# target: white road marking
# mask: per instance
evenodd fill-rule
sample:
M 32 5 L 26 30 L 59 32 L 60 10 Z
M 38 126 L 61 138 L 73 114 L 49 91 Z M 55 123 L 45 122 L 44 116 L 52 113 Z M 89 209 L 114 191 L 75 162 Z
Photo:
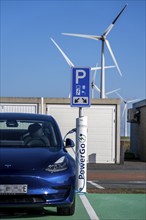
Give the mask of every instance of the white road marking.
M 106 189 L 100 185 L 95 183 L 92 181 L 86 181 L 97 188 L 102 189 Z
M 100 220 L 98 216 L 96 214 L 93 208 L 89 202 L 87 198 L 84 194 L 79 195 L 80 198 L 89 216 L 91 220 Z
M 128 181 L 128 183 L 143 184 L 146 184 L 146 181 Z

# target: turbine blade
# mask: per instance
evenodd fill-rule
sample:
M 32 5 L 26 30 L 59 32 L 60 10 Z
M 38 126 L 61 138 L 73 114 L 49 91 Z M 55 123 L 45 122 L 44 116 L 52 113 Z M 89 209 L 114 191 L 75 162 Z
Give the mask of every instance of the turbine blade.
M 100 67 L 91 67 L 91 70 L 95 70 L 93 71 L 99 70 L 102 68 Z
M 101 92 L 99 88 L 95 85 L 94 86 L 95 90 L 99 92 Z
M 91 70 L 101 70 L 101 67 L 91 67 Z M 104 68 L 106 69 L 115 68 L 115 66 L 105 66 Z
M 106 95 L 108 95 L 116 92 L 120 90 L 120 88 L 118 89 L 116 89 L 106 93 Z
M 95 83 L 95 80 L 97 71 L 95 69 L 93 76 L 93 83 Z
M 94 97 L 94 91 L 92 87 L 92 93 L 91 96 L 93 100 Z
M 105 66 L 104 68 L 106 69 L 115 68 L 115 66 Z
M 120 12 L 113 21 L 108 27 L 103 34 L 103 36 L 107 36 L 114 26 L 115 23 L 123 12 L 127 6 L 129 4 L 126 4 Z
M 51 38 L 51 40 L 55 45 L 61 53 L 65 59 L 67 63 L 68 63 L 70 67 L 74 67 L 74 65 L 67 56 L 62 50 L 56 42 Z
M 114 26 L 114 24 L 110 24 L 103 34 L 103 36 L 107 36 Z
M 127 101 L 128 105 L 130 103 L 132 103 L 140 100 L 138 99 L 134 99 L 136 100 L 131 100 Z
M 91 35 L 80 34 L 68 33 L 61 33 L 64 35 L 69 36 L 73 36 L 77 37 L 86 38 L 97 40 L 101 40 L 102 39 L 101 36 Z
M 117 92 L 115 92 L 119 97 L 122 101 L 126 102 L 126 100 L 124 100 L 124 98 Z
M 96 73 L 97 73 L 97 69 L 96 69 L 93 74 L 93 85 L 95 83 Z M 96 67 L 98 67 L 98 63 L 97 62 Z
M 117 20 L 123 12 L 128 5 L 129 4 L 126 4 L 117 16 L 112 23 L 114 25 Z
M 117 69 L 120 75 L 122 76 L 122 74 L 119 67 L 114 55 L 108 40 L 105 40 L 106 45 L 111 55 Z
M 127 109 L 127 104 L 126 102 L 123 110 L 122 117 L 124 116 L 125 112 Z

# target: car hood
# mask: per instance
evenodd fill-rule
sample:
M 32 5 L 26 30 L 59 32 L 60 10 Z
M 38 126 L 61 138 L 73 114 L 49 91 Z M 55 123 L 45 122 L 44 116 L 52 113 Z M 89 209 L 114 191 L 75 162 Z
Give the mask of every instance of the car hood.
M 64 155 L 63 149 L 56 152 L 49 150 L 49 148 L 44 148 L 40 147 L 42 148 L 0 148 L 0 169 L 3 170 L 41 170 L 47 168 L 48 164 L 52 164 L 62 156 Z

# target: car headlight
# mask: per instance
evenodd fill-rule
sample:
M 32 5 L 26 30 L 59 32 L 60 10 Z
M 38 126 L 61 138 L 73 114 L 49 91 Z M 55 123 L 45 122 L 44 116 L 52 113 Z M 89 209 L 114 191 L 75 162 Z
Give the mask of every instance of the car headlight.
M 53 163 L 55 164 L 52 164 L 48 165 L 48 167 L 44 170 L 51 172 L 57 172 L 66 170 L 68 167 L 68 159 L 64 156 L 60 157 L 56 162 Z

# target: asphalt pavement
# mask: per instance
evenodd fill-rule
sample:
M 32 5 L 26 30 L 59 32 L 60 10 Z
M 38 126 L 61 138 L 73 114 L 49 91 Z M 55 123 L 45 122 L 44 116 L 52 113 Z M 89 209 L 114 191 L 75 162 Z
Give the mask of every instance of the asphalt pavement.
M 87 190 L 88 192 L 107 193 L 146 193 L 146 162 L 134 161 L 126 161 L 122 164 L 88 164 L 87 181 Z

